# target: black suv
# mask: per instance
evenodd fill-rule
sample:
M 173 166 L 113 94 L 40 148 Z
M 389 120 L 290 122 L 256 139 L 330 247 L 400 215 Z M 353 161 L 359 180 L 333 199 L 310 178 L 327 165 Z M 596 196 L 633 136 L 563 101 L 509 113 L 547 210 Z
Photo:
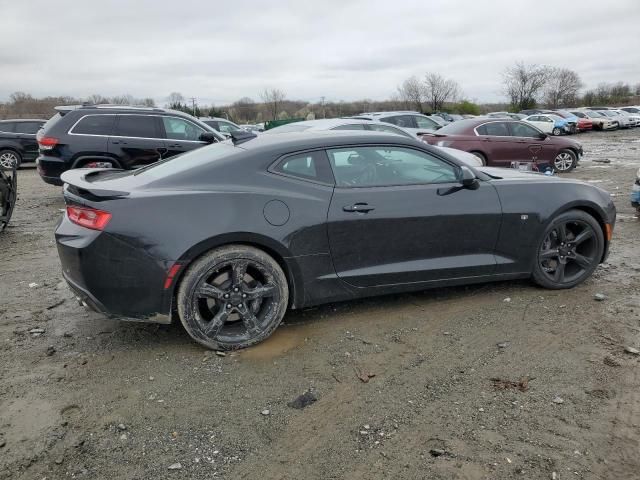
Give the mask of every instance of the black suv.
M 160 108 L 107 105 L 56 106 L 58 113 L 48 121 L 37 136 L 40 152 L 37 161 L 38 172 L 45 182 L 55 185 L 63 185 L 60 176 L 64 171 L 74 168 L 110 168 L 133 169 L 225 139 L 222 135 L 192 116 L 181 112 Z
M 24 162 L 34 162 L 38 153 L 38 145 L 36 139 L 36 134 L 44 124 L 46 120 L 36 119 L 16 119 L 14 120 L 0 120 L 0 167 L 7 169 L 18 167 Z

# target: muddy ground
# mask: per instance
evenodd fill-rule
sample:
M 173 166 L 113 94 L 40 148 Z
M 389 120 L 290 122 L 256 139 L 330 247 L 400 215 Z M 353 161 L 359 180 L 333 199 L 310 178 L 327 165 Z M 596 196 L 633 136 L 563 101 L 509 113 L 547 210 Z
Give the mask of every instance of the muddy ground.
M 570 176 L 596 183 L 612 192 L 620 214 L 609 259 L 588 282 L 571 291 L 545 291 L 526 281 L 444 289 L 331 305 L 286 315 L 285 324 L 268 341 L 251 349 L 221 357 L 194 344 L 179 325 L 163 326 L 110 321 L 79 307 L 62 281 L 52 232 L 63 208 L 60 189 L 43 184 L 33 168 L 20 170 L 19 201 L 9 229 L 0 235 L 0 479 L 348 479 L 640 479 L 640 357 L 624 352 L 624 346 L 640 347 L 640 224 L 627 200 L 640 160 L 640 129 L 629 131 L 579 134 L 587 156 Z M 310 388 L 318 401 L 299 411 L 286 404 Z M 494 385 L 493 378 L 517 382 L 529 378 L 525 392 L 504 383 Z M 607 295 L 605 301 L 595 301 L 595 293 Z M 365 383 L 358 376 L 376 375 Z M 610 164 L 593 162 L 607 158 Z

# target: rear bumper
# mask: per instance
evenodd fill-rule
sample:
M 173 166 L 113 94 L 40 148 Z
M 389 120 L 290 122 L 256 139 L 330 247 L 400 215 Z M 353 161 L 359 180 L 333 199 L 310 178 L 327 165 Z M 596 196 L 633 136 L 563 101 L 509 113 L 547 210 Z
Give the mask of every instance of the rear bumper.
M 62 186 L 63 182 L 60 178 L 63 172 L 69 169 L 68 163 L 62 159 L 54 157 L 49 157 L 42 155 L 36 159 L 37 170 L 44 182 L 53 185 Z
M 160 261 L 149 255 L 147 251 L 130 240 L 103 232 L 86 229 L 70 222 L 65 214 L 56 231 L 55 235 L 63 276 L 84 306 L 114 318 L 163 323 L 170 323 L 171 302 L 172 298 L 171 291 L 165 291 L 164 286 L 169 262 Z

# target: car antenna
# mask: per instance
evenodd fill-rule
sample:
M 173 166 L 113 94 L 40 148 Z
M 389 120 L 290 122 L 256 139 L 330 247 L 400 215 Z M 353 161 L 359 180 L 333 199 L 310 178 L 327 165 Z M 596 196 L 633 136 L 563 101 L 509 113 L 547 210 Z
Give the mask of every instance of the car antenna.
M 236 145 L 243 143 L 257 137 L 257 135 L 251 132 L 245 131 L 235 131 L 230 134 L 233 144 Z

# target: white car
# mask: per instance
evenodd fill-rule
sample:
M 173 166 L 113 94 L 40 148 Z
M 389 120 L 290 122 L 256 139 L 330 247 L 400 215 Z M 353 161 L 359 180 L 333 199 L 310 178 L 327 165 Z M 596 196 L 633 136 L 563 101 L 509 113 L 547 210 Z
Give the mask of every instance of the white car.
M 393 111 L 391 112 L 378 112 L 364 113 L 357 115 L 351 118 L 377 121 L 392 124 L 402 128 L 411 133 L 419 139 L 420 135 L 426 133 L 433 133 L 437 130 L 445 126 L 445 122 L 437 116 L 427 116 L 414 111 Z
M 597 112 L 614 120 L 617 121 L 620 128 L 631 128 L 632 124 L 628 117 L 622 115 L 618 112 L 614 110 L 608 109 L 606 110 L 601 110 L 597 111 Z
M 616 110 L 609 110 L 618 113 L 621 117 L 626 117 L 629 122 L 629 126 L 631 127 L 635 127 L 639 125 L 640 125 L 640 114 L 636 113 L 631 113 L 627 111 L 620 109 Z
M 634 114 L 640 115 L 640 106 L 629 106 L 627 107 L 622 107 L 618 109 L 624 111 L 625 111 L 629 113 Z
M 292 132 L 319 131 L 336 130 L 334 131 L 347 130 L 358 130 L 388 133 L 403 136 L 403 137 L 415 139 L 414 134 L 405 129 L 378 121 L 354 118 L 338 118 L 336 119 L 323 119 L 295 122 L 284 125 L 265 131 L 263 135 L 268 135 Z M 434 146 L 439 149 L 470 166 L 477 167 L 483 166 L 482 160 L 475 155 L 464 151 L 447 147 Z
M 570 133 L 569 121 L 557 115 L 551 114 L 535 114 L 524 118 L 521 120 L 533 125 L 544 132 L 556 136 L 560 135 L 563 133 Z
M 222 118 L 214 117 L 200 117 L 199 120 L 204 123 L 211 127 L 228 138 L 232 132 L 245 131 L 245 130 L 236 124 L 228 120 Z

